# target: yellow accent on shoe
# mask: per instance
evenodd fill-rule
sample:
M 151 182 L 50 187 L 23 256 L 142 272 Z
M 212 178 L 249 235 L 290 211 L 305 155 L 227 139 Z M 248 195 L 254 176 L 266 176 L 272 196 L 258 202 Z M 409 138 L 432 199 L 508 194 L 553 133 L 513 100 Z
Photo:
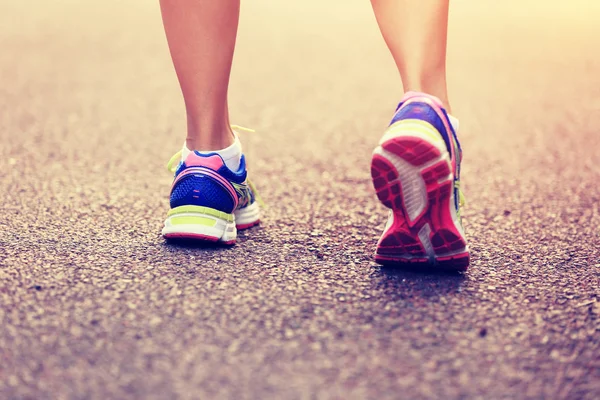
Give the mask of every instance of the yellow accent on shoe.
M 248 128 L 242 126 L 236 125 L 230 125 L 231 129 L 235 131 L 239 131 L 251 133 L 255 133 L 256 132 L 254 129 Z
M 419 125 L 419 129 L 415 129 L 415 127 L 412 127 L 411 130 L 415 130 L 418 132 L 428 136 L 435 141 L 444 141 L 441 135 L 433 125 L 425 121 L 417 119 L 406 119 L 398 121 L 389 127 L 388 130 L 392 130 L 392 129 L 401 127 L 402 125 L 411 124 Z
M 456 181 L 454 184 L 454 186 L 457 190 L 458 188 L 459 198 L 459 206 L 462 207 L 466 205 L 466 198 L 463 192 L 460 187 L 460 181 Z
M 167 168 L 169 172 L 174 173 L 177 169 L 177 167 L 181 159 L 182 155 L 182 151 L 181 150 L 177 152 L 170 158 L 170 159 L 167 164 Z
M 169 210 L 167 215 L 168 217 L 179 214 L 188 214 L 207 215 L 215 217 L 223 220 L 229 222 L 233 222 L 234 216 L 218 210 L 202 206 L 187 205 L 185 206 L 180 206 Z
M 201 216 L 196 216 L 184 215 L 182 216 L 175 216 L 170 219 L 170 222 L 172 226 L 179 225 L 198 225 L 210 227 L 214 227 L 218 221 L 213 218 Z
M 247 183 L 254 195 L 255 200 L 263 209 L 267 209 L 266 204 L 263 200 L 255 186 L 253 182 L 249 179 L 247 179 Z

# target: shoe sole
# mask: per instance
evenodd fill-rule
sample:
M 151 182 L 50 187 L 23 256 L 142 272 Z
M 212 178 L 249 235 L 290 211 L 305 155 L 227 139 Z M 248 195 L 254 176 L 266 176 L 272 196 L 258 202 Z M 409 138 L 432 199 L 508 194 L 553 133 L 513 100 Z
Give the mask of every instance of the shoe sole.
M 251 205 L 237 211 L 233 214 L 228 214 L 212 209 L 206 207 L 188 206 L 177 207 L 169 211 L 162 233 L 163 237 L 168 240 L 188 240 L 226 245 L 233 245 L 236 243 L 237 231 L 250 228 L 260 223 L 260 210 L 257 203 Z
M 372 180 L 379 199 L 385 206 L 391 209 L 393 219 L 378 242 L 375 258 L 378 263 L 385 265 L 406 265 L 456 271 L 465 271 L 469 264 L 469 253 L 464 235 L 454 222 L 453 214 L 454 206 L 454 181 L 449 156 L 442 138 L 432 140 L 431 134 L 423 134 L 410 129 L 410 124 L 397 123 L 392 132 L 386 134 L 383 141 L 374 151 L 371 167 Z
M 256 201 L 254 203 L 245 207 L 234 212 L 236 227 L 238 231 L 248 229 L 252 227 L 256 226 L 260 224 L 260 207 Z

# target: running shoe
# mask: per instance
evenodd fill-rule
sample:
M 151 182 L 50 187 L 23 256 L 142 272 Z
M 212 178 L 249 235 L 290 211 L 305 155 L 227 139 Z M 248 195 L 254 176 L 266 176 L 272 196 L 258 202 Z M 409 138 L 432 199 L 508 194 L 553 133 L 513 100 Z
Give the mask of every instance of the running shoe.
M 247 229 L 260 223 L 260 209 L 255 188 L 247 178 L 246 162 L 243 155 L 238 171 L 233 171 L 228 168 L 220 155 L 216 153 L 205 154 L 193 151 L 182 161 L 180 151 L 169 160 L 168 168 L 176 174 L 170 192 L 170 208 L 161 234 L 167 239 L 187 239 L 231 245 L 235 244 L 238 230 Z
M 462 153 L 455 130 L 448 115 L 439 99 L 423 93 L 409 92 L 404 97 L 372 157 L 371 172 L 373 183 L 379 200 L 390 209 L 389 218 L 377 246 L 375 258 L 378 263 L 386 265 L 400 265 L 431 266 L 441 269 L 465 271 L 469 264 L 469 252 L 461 220 L 460 209 L 464 202 L 459 181 Z

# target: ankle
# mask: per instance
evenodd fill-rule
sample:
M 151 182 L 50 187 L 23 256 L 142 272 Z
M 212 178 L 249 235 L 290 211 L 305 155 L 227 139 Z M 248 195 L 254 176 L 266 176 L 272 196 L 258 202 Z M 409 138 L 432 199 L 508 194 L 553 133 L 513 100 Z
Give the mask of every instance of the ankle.
M 452 112 L 448 98 L 447 85 L 443 74 L 439 77 L 440 74 L 433 74 L 431 75 L 417 76 L 416 78 L 410 77 L 403 79 L 403 84 L 405 92 L 420 92 L 437 97 L 442 103 L 447 112 Z
M 227 146 L 213 149 L 198 149 L 190 148 L 187 142 L 184 145 L 181 152 L 181 160 L 186 161 L 188 157 L 194 150 L 198 153 L 206 155 L 209 154 L 218 154 L 223 160 L 223 161 L 228 168 L 233 171 L 238 171 L 241 163 L 242 155 L 242 146 L 238 136 L 233 136 L 233 143 Z
M 413 86 L 409 86 L 405 93 L 412 92 L 418 92 L 426 94 L 438 98 L 441 102 L 445 110 L 449 113 L 451 113 L 451 108 L 449 103 L 448 96 L 446 91 L 439 91 L 428 89 L 424 87 Z
M 235 137 L 229 125 L 224 126 L 226 127 L 213 127 L 209 129 L 200 129 L 188 126 L 188 131 L 186 139 L 186 145 L 189 150 L 208 151 L 214 151 L 224 149 L 232 145 L 235 141 Z

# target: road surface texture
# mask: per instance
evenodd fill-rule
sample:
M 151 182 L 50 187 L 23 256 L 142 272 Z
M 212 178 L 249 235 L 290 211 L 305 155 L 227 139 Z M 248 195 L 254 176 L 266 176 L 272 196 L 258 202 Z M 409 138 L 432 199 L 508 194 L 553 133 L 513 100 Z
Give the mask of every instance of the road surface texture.
M 461 118 L 465 159 L 463 175 L 468 202 L 465 223 L 472 250 L 472 266 L 465 275 L 419 273 L 379 267 L 371 260 L 387 211 L 376 199 L 369 175 L 370 156 L 402 93 L 401 85 L 366 0 L 288 2 L 268 0 L 244 1 L 231 90 L 232 122 L 257 129 L 244 137 L 252 175 L 268 205 L 261 227 L 242 233 L 234 249 L 168 245 L 160 236 L 172 176 L 165 169 L 166 160 L 182 145 L 185 128 L 183 105 L 163 34 L 157 1 L 0 1 L 0 393 L 1 399 L 187 399 L 240 399 L 551 398 L 596 399 L 600 396 L 600 30 L 600 7 L 594 1 L 544 2 L 453 1 L 449 49 L 449 80 L 454 113 Z

